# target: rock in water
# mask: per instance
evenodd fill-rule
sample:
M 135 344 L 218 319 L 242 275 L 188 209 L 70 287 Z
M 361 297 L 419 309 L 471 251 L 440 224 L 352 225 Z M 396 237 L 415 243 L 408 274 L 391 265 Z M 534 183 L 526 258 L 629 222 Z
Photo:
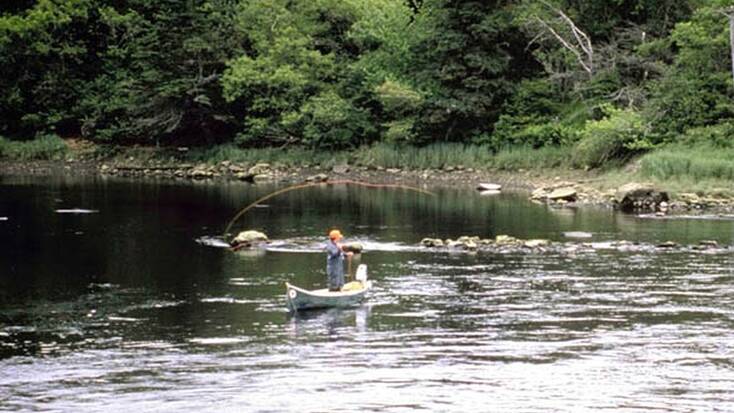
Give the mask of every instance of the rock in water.
M 345 174 L 349 172 L 351 170 L 350 169 L 349 165 L 345 164 L 340 164 L 342 165 L 336 165 L 332 168 L 332 172 L 339 174 Z
M 563 233 L 564 236 L 570 238 L 592 238 L 593 234 L 587 232 L 577 231 L 569 231 Z
M 324 182 L 328 180 L 328 176 L 325 174 L 316 174 L 318 175 L 313 175 L 306 178 L 305 181 L 308 182 Z
M 351 252 L 355 254 L 358 254 L 362 252 L 364 247 L 361 243 L 357 242 L 352 242 L 350 243 L 346 243 L 342 245 L 342 247 L 343 251 L 347 252 Z
M 577 196 L 577 191 L 573 188 L 568 187 L 564 188 L 560 188 L 556 189 L 549 194 L 547 198 L 552 201 L 575 201 Z
M 477 190 L 482 191 L 500 191 L 502 187 L 502 186 L 498 184 L 488 183 L 479 183 L 477 187 Z
M 550 241 L 545 239 L 532 239 L 524 242 L 523 245 L 524 246 L 528 248 L 536 248 L 550 245 Z
M 622 211 L 629 212 L 638 209 L 655 209 L 663 202 L 669 201 L 668 193 L 660 191 L 648 184 L 632 183 L 628 183 L 618 188 L 615 195 L 615 200 Z
M 266 163 L 257 163 L 257 164 L 250 168 L 248 172 L 250 174 L 254 176 L 257 175 L 269 174 L 271 168 L 270 164 Z
M 247 248 L 263 243 L 269 242 L 267 235 L 261 232 L 253 230 L 248 230 L 239 233 L 230 243 L 232 247 L 239 248 Z

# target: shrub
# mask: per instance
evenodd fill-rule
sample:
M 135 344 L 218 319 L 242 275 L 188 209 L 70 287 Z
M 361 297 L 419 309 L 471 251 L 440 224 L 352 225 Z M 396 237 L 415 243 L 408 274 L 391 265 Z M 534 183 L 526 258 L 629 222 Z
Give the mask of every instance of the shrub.
M 23 161 L 60 159 L 67 152 L 67 147 L 63 140 L 56 135 L 52 134 L 46 134 L 44 135 L 38 135 L 35 139 L 27 141 L 12 141 L 0 137 L 0 158 L 4 158 Z
M 734 145 L 734 124 L 730 122 L 726 122 L 720 124 L 688 129 L 680 138 L 681 143 L 688 145 L 710 145 L 723 148 L 732 148 Z
M 606 106 L 603 110 L 606 116 L 600 120 L 588 121 L 580 133 L 580 140 L 576 146 L 576 150 L 573 159 L 573 164 L 578 167 L 591 168 L 597 168 L 612 160 L 625 160 L 635 153 L 653 147 L 648 139 L 648 129 L 639 113 L 630 109 L 621 110 Z

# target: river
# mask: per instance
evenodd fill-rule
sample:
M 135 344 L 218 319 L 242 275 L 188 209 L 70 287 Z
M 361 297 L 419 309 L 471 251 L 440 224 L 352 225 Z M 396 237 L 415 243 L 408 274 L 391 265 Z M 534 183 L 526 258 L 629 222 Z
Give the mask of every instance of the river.
M 209 242 L 244 205 L 282 186 L 60 177 L 0 177 L 0 411 L 91 412 L 126 411 L 269 412 L 605 412 L 734 412 L 734 252 L 731 248 L 734 224 L 730 217 L 655 219 L 620 214 L 605 208 L 554 209 L 528 202 L 524 193 L 483 196 L 469 190 L 436 187 L 434 196 L 396 189 L 326 186 L 285 193 L 246 213 L 233 228 L 263 230 L 275 241 L 267 251 L 235 253 Z M 361 241 L 367 248 L 358 261 L 367 265 L 375 286 L 364 305 L 353 309 L 288 314 L 285 309 L 285 281 L 309 288 L 325 285 L 325 255 L 317 250 L 330 227 L 339 227 L 349 241 Z M 522 238 L 547 238 L 564 247 L 541 250 L 454 252 L 419 247 L 422 237 L 455 238 L 464 234 L 490 238 L 501 234 Z M 576 244 L 592 242 L 600 244 L 628 239 L 639 248 L 572 248 Z M 718 242 L 717 249 L 690 249 L 704 239 Z M 591 239 L 566 239 L 567 231 L 588 231 Z M 662 241 L 676 241 L 681 248 L 655 248 Z

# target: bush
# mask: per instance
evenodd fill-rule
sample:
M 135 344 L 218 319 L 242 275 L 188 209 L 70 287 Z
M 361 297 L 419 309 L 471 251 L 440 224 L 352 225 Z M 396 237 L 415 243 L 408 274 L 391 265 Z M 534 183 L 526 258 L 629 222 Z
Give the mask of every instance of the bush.
M 341 149 L 353 147 L 366 142 L 375 133 L 375 129 L 370 120 L 367 112 L 354 106 L 349 100 L 343 98 L 332 90 L 310 98 L 300 109 L 300 121 L 304 123 L 303 135 L 305 143 L 310 147 L 322 149 Z
M 688 129 L 680 138 L 681 143 L 692 146 L 697 145 L 709 145 L 722 148 L 732 148 L 734 145 L 733 136 L 734 138 L 734 124 L 730 122 L 726 122 L 720 124 Z
M 555 121 L 532 118 L 524 120 L 517 117 L 511 117 L 503 115 L 497 123 L 495 133 L 490 136 L 486 136 L 482 138 L 484 144 L 488 144 L 496 150 L 507 147 L 525 146 L 535 148 L 540 148 L 544 146 L 550 146 L 566 144 L 576 141 L 577 132 L 572 128 L 561 124 Z
M 630 109 L 622 110 L 604 106 L 603 110 L 606 115 L 602 120 L 588 121 L 580 133 L 580 140 L 576 146 L 576 150 L 573 159 L 573 164 L 578 167 L 589 168 L 597 168 L 612 160 L 625 160 L 635 153 L 653 147 L 648 139 L 648 129 L 639 113 Z
M 27 141 L 11 141 L 0 137 L 0 158 L 23 161 L 36 160 L 44 160 L 59 159 L 63 157 L 67 150 L 67 147 L 63 140 L 56 135 L 52 134 L 38 135 L 35 139 Z

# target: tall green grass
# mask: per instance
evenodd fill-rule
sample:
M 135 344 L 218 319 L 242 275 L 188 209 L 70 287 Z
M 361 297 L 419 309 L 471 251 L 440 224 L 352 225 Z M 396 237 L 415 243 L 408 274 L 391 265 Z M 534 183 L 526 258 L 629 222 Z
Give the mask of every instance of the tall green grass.
M 640 175 L 661 180 L 684 179 L 696 181 L 707 180 L 721 180 L 730 181 L 734 180 L 734 148 L 721 148 L 708 145 L 702 146 L 671 146 L 659 149 L 648 154 L 640 159 Z
M 491 160 L 491 167 L 496 169 L 512 171 L 522 169 L 531 170 L 561 168 L 565 167 L 570 169 L 573 152 L 573 147 L 567 146 L 549 146 L 540 148 L 520 147 L 507 148 L 498 152 Z
M 349 154 L 345 152 L 328 152 L 318 151 L 302 148 L 241 148 L 231 145 L 220 145 L 213 148 L 194 150 L 185 157 L 190 161 L 198 162 L 219 163 L 223 161 L 228 161 L 247 164 L 252 164 L 263 162 L 289 167 L 321 165 L 327 167 L 348 162 Z
M 569 147 L 545 147 L 537 149 L 526 147 L 506 148 L 497 153 L 493 153 L 488 146 L 469 145 L 454 143 L 443 143 L 420 147 L 382 143 L 359 148 L 350 151 L 330 152 L 315 151 L 303 148 L 281 149 L 266 148 L 254 149 L 242 149 L 228 144 L 203 150 L 192 151 L 187 157 L 189 161 L 215 163 L 227 161 L 249 164 L 260 162 L 266 162 L 289 167 L 306 165 L 328 167 L 343 163 L 372 167 L 397 168 L 412 170 L 441 169 L 449 167 L 459 167 L 479 169 L 497 169 L 506 170 L 555 168 L 569 166 L 573 149 Z
M 359 149 L 354 152 L 357 163 L 369 166 L 379 166 L 387 168 L 398 168 L 418 170 L 423 169 L 438 169 L 451 166 L 460 166 L 476 168 L 486 167 L 490 162 L 492 154 L 486 147 L 458 144 L 442 143 L 424 147 L 406 146 L 399 146 L 387 144 L 378 144 L 368 147 Z
M 32 140 L 26 141 L 13 141 L 0 137 L 0 158 L 23 161 L 38 160 L 51 160 L 63 158 L 67 151 L 67 147 L 63 140 L 55 135 L 44 135 Z
M 385 144 L 379 144 L 356 151 L 356 159 L 363 165 L 381 166 L 387 168 L 396 167 L 415 170 L 428 169 L 437 169 L 460 166 L 477 169 L 498 169 L 509 170 L 554 168 L 567 164 L 570 157 L 571 149 L 560 147 L 547 147 L 536 149 L 525 147 L 516 147 L 504 149 L 495 154 L 487 146 L 468 145 L 448 143 L 441 143 L 424 147 L 400 146 Z

